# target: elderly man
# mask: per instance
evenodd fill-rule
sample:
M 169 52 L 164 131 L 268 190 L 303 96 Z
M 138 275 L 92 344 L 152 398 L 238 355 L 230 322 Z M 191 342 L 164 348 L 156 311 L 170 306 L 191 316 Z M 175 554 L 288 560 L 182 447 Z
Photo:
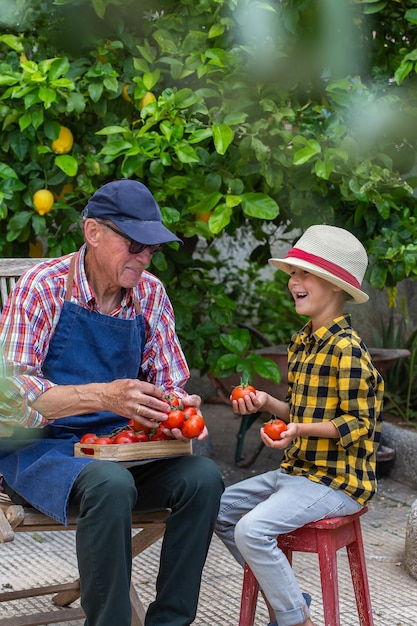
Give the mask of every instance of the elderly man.
M 162 224 L 160 209 L 148 188 L 134 180 L 119 180 L 104 185 L 91 197 L 81 216 L 85 242 L 78 252 L 42 263 L 25 273 L 8 299 L 1 321 L 1 340 L 8 372 L 0 400 L 0 411 L 5 424 L 14 425 L 15 436 L 0 442 L 0 473 L 4 476 L 6 492 L 66 524 L 68 506 L 78 507 L 77 554 L 82 590 L 81 600 L 89 626 L 130 626 L 131 616 L 129 593 L 131 570 L 131 509 L 172 508 L 162 547 L 156 598 L 147 611 L 145 626 L 188 626 L 195 618 L 202 573 L 224 485 L 219 470 L 209 458 L 191 455 L 150 461 L 133 466 L 73 456 L 73 446 L 87 431 L 103 435 L 133 419 L 148 429 L 168 419 L 167 393 L 176 393 L 185 405 L 199 407 L 200 397 L 187 395 L 182 389 L 190 374 L 176 334 L 173 310 L 162 283 L 146 269 L 152 257 L 167 242 L 181 241 Z M 181 431 L 173 430 L 173 435 L 181 439 Z M 206 428 L 199 438 L 208 436 Z

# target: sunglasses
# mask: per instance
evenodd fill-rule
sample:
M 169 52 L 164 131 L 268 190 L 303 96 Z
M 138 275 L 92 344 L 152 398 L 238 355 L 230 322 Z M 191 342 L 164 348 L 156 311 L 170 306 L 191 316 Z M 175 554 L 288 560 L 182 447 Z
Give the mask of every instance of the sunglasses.
M 129 241 L 128 252 L 133 255 L 139 254 L 148 249 L 151 255 L 155 254 L 163 249 L 163 244 L 157 244 L 153 245 L 143 244 L 136 241 L 121 231 L 117 229 L 108 223 L 101 223 L 108 228 L 121 237 Z

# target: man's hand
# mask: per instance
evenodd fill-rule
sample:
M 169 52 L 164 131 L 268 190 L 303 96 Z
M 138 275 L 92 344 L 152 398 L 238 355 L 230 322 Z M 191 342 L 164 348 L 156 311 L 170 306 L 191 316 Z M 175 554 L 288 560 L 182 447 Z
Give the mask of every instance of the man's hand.
M 201 415 L 200 409 L 201 403 L 201 397 L 196 394 L 186 395 L 181 397 L 181 402 L 185 409 L 188 405 L 196 408 L 197 412 Z M 169 430 L 163 428 L 163 421 L 161 423 L 162 430 L 176 439 L 183 441 L 189 441 L 189 439 L 183 435 L 181 429 L 177 428 Z M 203 430 L 197 438 L 200 442 L 208 437 L 208 430 L 206 425 Z
M 165 397 L 165 392 L 160 388 L 150 383 L 133 379 L 120 379 L 107 384 L 107 389 L 104 390 L 104 410 L 108 410 L 125 417 L 129 420 L 132 419 L 139 424 L 149 428 L 155 428 L 162 422 L 167 419 L 167 414 L 171 408 Z

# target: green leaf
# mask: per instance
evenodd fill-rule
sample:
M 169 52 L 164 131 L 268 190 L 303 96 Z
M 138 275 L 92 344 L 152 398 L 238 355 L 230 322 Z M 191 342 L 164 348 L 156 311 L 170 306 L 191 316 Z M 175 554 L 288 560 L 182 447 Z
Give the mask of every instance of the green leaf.
M 104 78 L 103 83 L 104 87 L 109 91 L 116 93 L 119 89 L 119 85 L 118 81 L 116 77 L 108 77 Z
M 329 160 L 323 161 L 319 159 L 315 163 L 314 169 L 317 176 L 323 179 L 328 180 L 330 176 L 333 171 L 333 161 Z
M 174 101 L 175 107 L 182 109 L 190 107 L 198 101 L 197 96 L 193 90 L 189 89 L 182 89 L 175 93 L 174 97 Z
M 25 211 L 21 211 L 15 214 L 8 220 L 8 224 L 7 241 L 13 241 L 17 239 L 26 226 L 30 220 L 33 212 Z
M 234 136 L 234 132 L 230 127 L 225 124 L 218 125 L 214 123 L 213 128 L 213 136 L 215 148 L 217 153 L 221 155 L 224 155 L 233 140 Z
M 279 207 L 275 200 L 263 193 L 250 192 L 242 195 L 242 208 L 245 215 L 249 217 L 253 217 L 259 219 L 274 220 L 280 213 Z
M 24 51 L 24 46 L 20 38 L 21 37 L 16 37 L 15 35 L 9 34 L 5 34 L 0 36 L 0 42 L 4 43 L 15 51 L 20 53 Z
M 98 102 L 103 92 L 103 84 L 100 82 L 90 82 L 88 85 L 88 92 L 93 102 Z
M 403 60 L 402 62 L 395 72 L 394 75 L 397 85 L 401 85 L 401 84 L 411 71 L 413 69 L 414 63 L 410 61 L 406 62 Z
M 209 225 L 210 231 L 214 234 L 218 234 L 230 223 L 230 219 L 232 215 L 233 210 L 224 203 L 217 206 L 210 217 L 209 221 Z
M 179 144 L 175 144 L 174 147 L 175 152 L 179 160 L 183 163 L 198 163 L 199 159 L 194 149 L 189 145 L 185 143 L 181 143 Z
M 98 17 L 103 18 L 105 14 L 106 7 L 106 3 L 102 0 L 91 0 L 92 2 L 93 7 Z
M 224 33 L 225 28 L 223 24 L 216 23 L 218 24 L 213 24 L 210 28 L 208 35 L 209 38 L 214 38 L 220 36 Z
M 126 128 L 121 126 L 108 126 L 96 132 L 95 134 L 100 135 L 104 135 L 123 134 L 130 131 Z
M 232 208 L 241 204 L 242 200 L 241 196 L 233 195 L 228 193 L 225 197 L 226 206 L 229 208 Z
M 203 141 L 206 139 L 211 138 L 213 134 L 211 128 L 206 128 L 202 129 L 194 130 L 188 138 L 188 143 L 192 144 L 194 143 L 198 143 Z
M 149 64 L 153 64 L 154 60 L 155 60 L 155 56 L 154 52 L 152 48 L 147 41 L 146 43 L 145 41 L 146 45 L 137 45 L 138 50 L 142 56 Z
M 49 78 L 52 82 L 67 73 L 71 67 L 67 57 L 61 57 L 56 59 L 55 59 L 49 70 Z
M 32 118 L 32 117 L 30 113 L 26 112 L 20 117 L 19 122 L 19 126 L 21 131 L 25 130 L 30 124 L 31 126 Z
M 148 91 L 151 91 L 153 88 L 158 82 L 160 78 L 160 70 L 156 70 L 152 72 L 145 72 L 142 78 L 143 82 L 145 86 Z
M 250 332 L 246 329 L 234 329 L 228 334 L 220 334 L 220 340 L 223 346 L 231 352 L 243 356 L 247 351 L 249 347 L 250 343 Z
M 8 165 L 4 163 L 0 163 L 0 177 L 5 179 L 10 178 L 18 179 L 18 177 L 15 171 Z
M 220 356 L 216 363 L 216 371 L 219 376 L 226 375 L 226 376 L 235 371 L 238 365 L 241 361 L 241 359 L 238 355 L 234 354 L 228 354 Z
M 41 86 L 39 89 L 38 94 L 41 101 L 44 102 L 45 108 L 49 108 L 54 101 L 55 103 L 56 97 L 56 93 L 54 90 L 50 88 L 45 86 Z
M 302 165 L 308 161 L 314 156 L 321 153 L 321 148 L 319 143 L 314 140 L 310 140 L 307 142 L 307 146 L 295 152 L 293 162 L 296 165 Z
M 387 6 L 388 0 L 362 0 L 365 5 L 363 9 L 364 14 L 372 14 L 377 13 L 381 11 Z M 369 6 L 365 6 L 367 5 L 367 2 Z
M 60 125 L 58 121 L 47 119 L 45 122 L 44 127 L 44 131 L 47 138 L 53 141 L 54 140 L 58 138 L 60 130 Z
M 248 355 L 247 359 L 253 368 L 256 373 L 263 378 L 273 381 L 278 384 L 281 382 L 282 376 L 278 366 L 276 362 L 268 358 L 252 353 Z
M 410 9 L 406 11 L 404 16 L 406 20 L 412 23 L 417 24 L 417 9 Z
M 223 196 L 221 193 L 216 192 L 212 192 L 204 196 L 202 200 L 195 205 L 191 206 L 189 210 L 195 214 L 208 212 L 213 210 Z
M 56 166 L 64 172 L 68 176 L 72 177 L 76 175 L 78 170 L 78 162 L 75 158 L 70 155 L 62 155 L 55 157 L 55 162 Z

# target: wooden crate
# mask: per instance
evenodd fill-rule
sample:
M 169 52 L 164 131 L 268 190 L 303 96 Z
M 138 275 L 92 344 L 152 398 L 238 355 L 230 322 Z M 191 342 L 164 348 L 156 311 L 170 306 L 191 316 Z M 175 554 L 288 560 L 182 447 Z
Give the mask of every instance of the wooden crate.
M 191 440 L 186 442 L 174 439 L 171 440 L 142 442 L 136 443 L 99 445 L 86 443 L 82 444 L 78 443 L 74 444 L 74 456 L 116 461 L 130 461 L 163 458 L 175 456 L 182 456 L 192 454 L 192 445 Z M 87 449 L 89 453 L 84 453 L 82 449 Z

